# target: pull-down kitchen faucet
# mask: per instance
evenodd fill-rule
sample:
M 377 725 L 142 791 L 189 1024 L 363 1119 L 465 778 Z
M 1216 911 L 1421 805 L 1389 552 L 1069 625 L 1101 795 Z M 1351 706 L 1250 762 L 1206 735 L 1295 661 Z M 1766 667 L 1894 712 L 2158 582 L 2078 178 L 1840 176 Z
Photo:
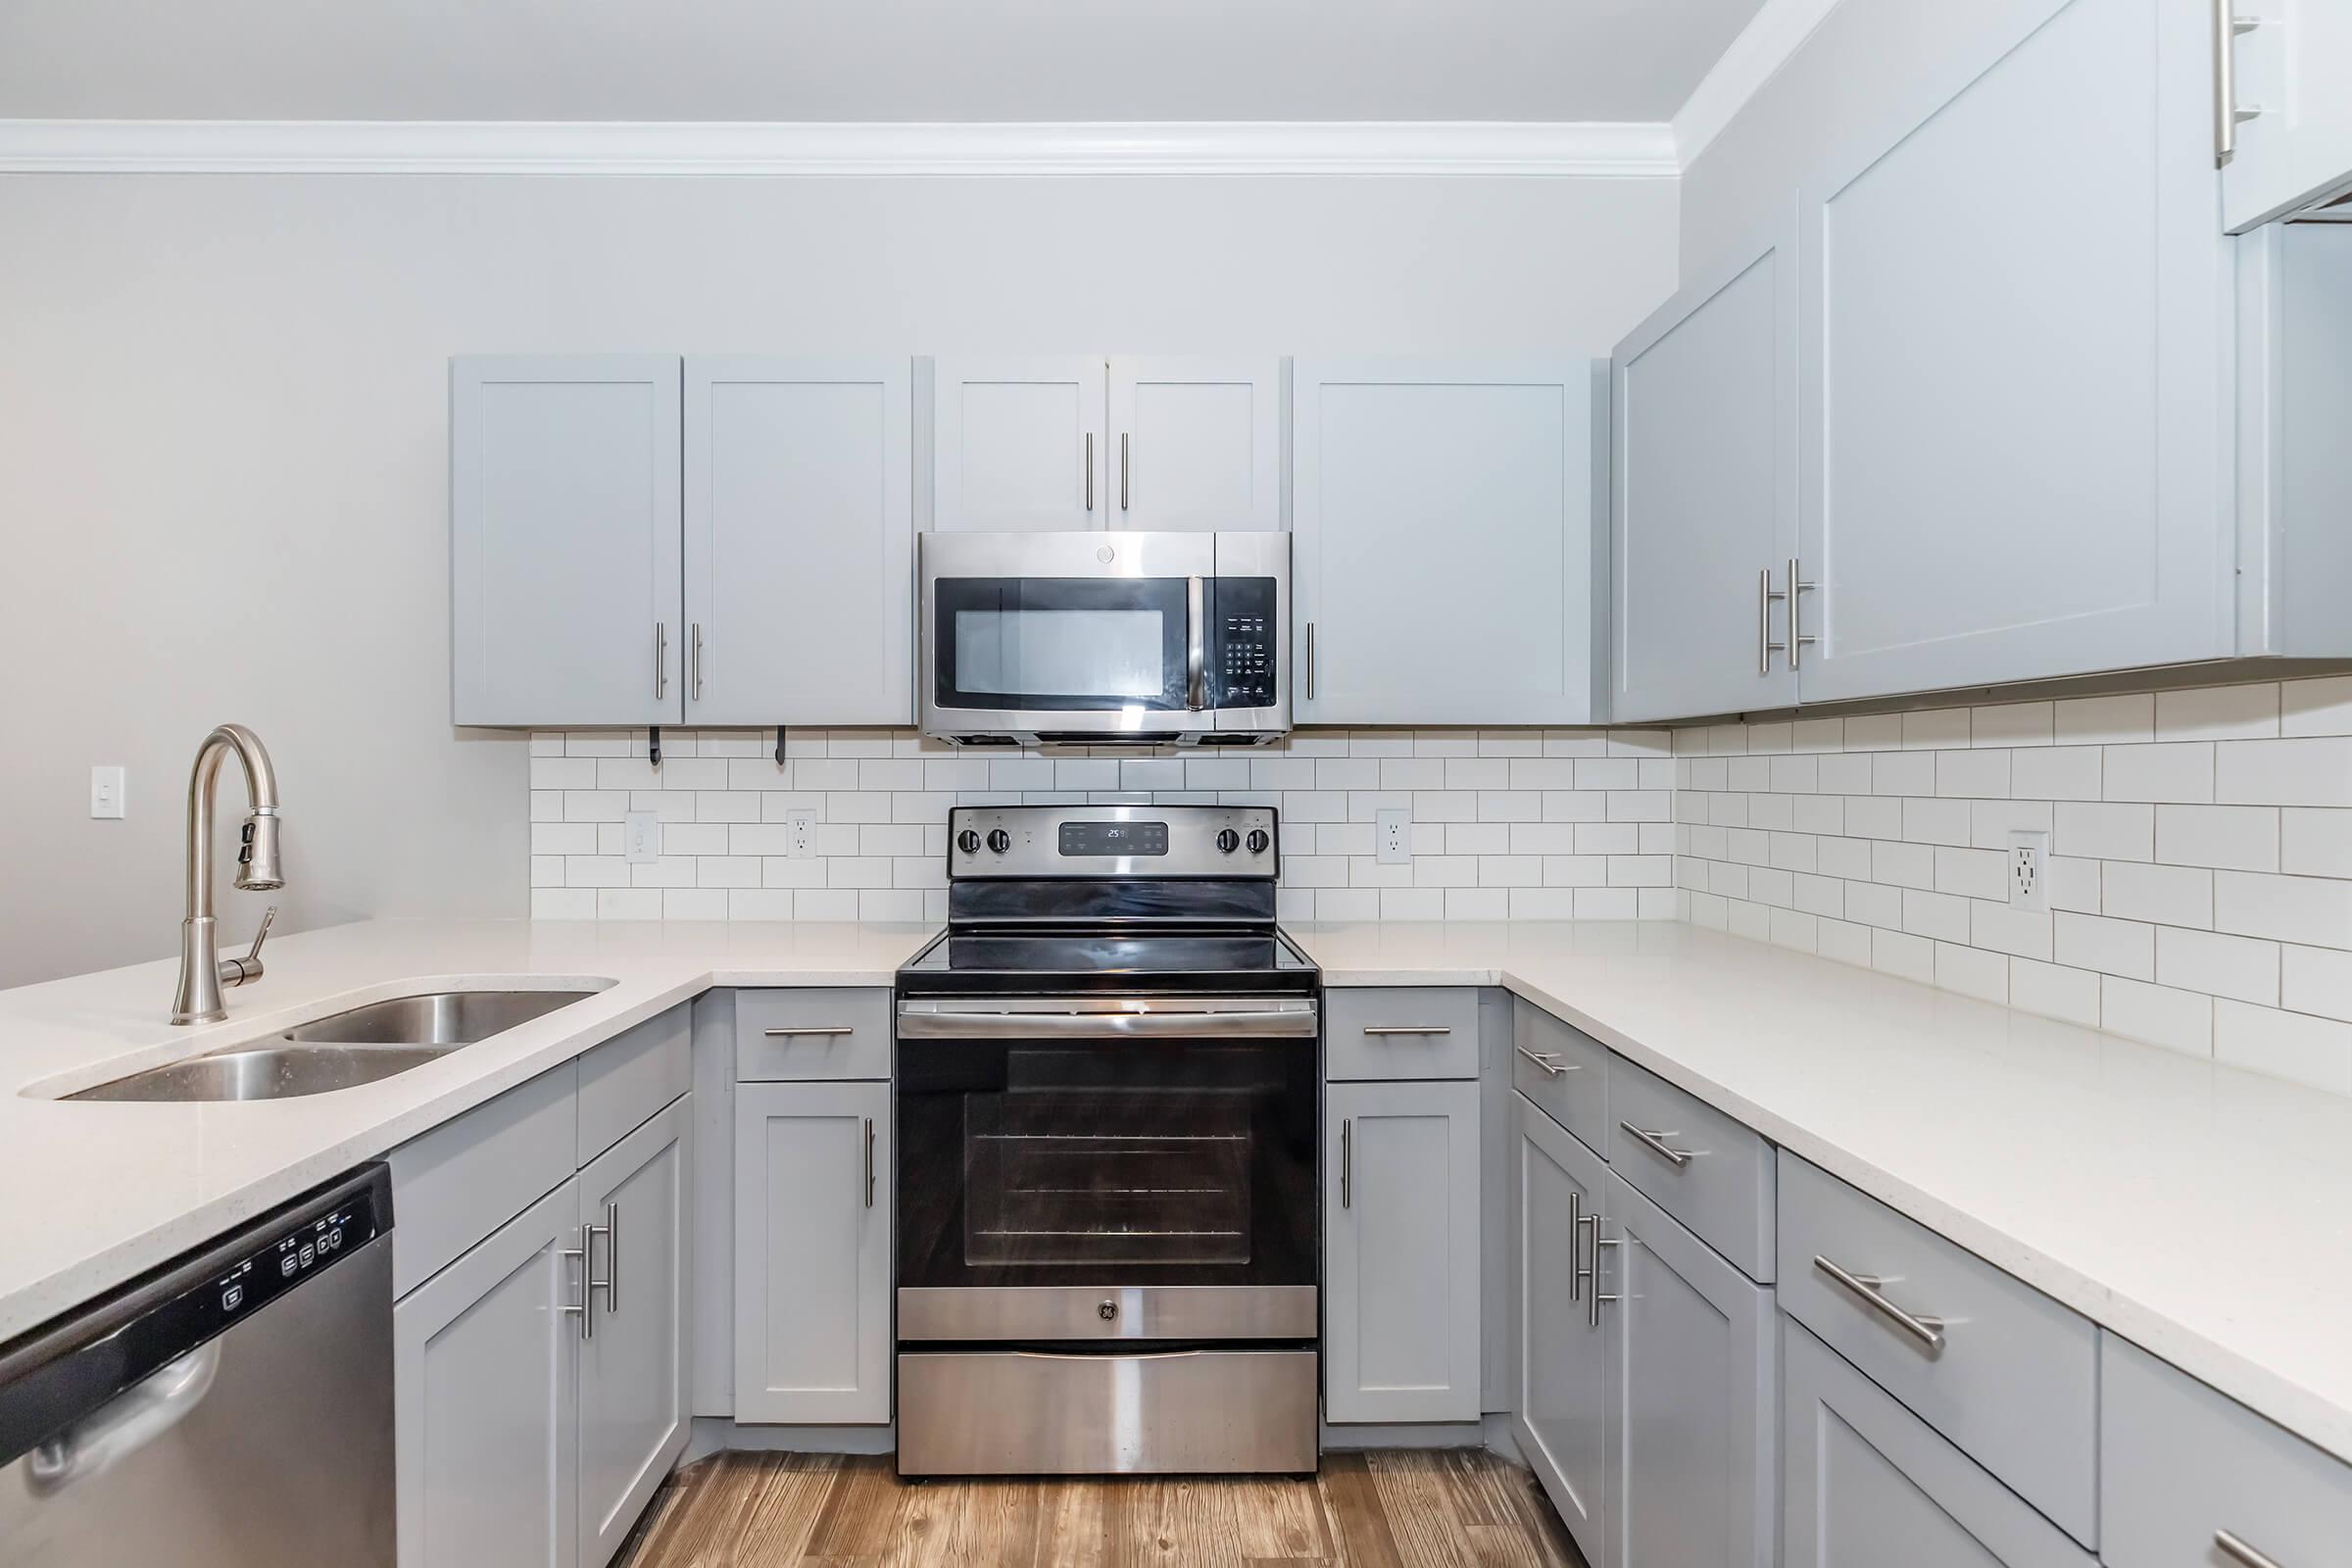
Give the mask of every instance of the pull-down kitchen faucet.
M 171 1022 L 179 1025 L 215 1022 L 226 1017 L 221 986 L 238 986 L 263 975 L 259 955 L 275 907 L 266 914 L 248 956 L 221 960 L 213 906 L 213 818 L 215 787 L 222 759 L 233 749 L 245 773 L 250 808 L 241 836 L 235 884 L 240 889 L 266 891 L 283 886 L 279 867 L 277 797 L 271 761 L 260 739 L 245 726 L 231 723 L 212 729 L 199 748 L 189 784 L 186 908 L 182 932 L 182 959 Z

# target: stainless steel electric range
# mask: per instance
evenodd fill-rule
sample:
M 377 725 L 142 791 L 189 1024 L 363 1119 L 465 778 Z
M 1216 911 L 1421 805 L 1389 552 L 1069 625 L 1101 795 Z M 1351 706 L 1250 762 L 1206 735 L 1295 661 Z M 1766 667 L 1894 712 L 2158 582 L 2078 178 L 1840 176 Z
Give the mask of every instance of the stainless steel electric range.
M 1265 808 L 1071 806 L 956 808 L 950 817 L 950 928 L 897 975 L 897 1224 L 899 1471 L 904 1475 L 1313 1471 L 1317 1453 L 1318 971 L 1275 927 L 1278 815 Z

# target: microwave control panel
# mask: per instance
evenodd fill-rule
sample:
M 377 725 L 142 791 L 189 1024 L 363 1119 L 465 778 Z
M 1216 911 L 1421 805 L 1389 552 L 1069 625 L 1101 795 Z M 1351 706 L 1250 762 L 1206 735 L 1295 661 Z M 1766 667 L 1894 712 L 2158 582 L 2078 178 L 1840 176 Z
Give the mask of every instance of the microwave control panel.
M 1276 611 L 1276 584 L 1273 578 L 1221 577 L 1215 580 L 1214 604 L 1206 608 L 1214 637 L 1211 676 L 1215 683 L 1212 706 L 1221 709 L 1244 709 L 1275 706 L 1280 689 L 1279 625 Z

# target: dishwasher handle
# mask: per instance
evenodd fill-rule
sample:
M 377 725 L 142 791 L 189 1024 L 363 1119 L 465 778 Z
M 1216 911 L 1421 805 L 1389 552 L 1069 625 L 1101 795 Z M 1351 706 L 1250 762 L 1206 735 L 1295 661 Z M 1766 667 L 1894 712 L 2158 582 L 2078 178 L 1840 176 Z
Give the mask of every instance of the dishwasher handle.
M 27 1489 L 36 1496 L 47 1497 L 75 1483 L 96 1477 L 167 1431 L 193 1411 L 211 1391 L 219 1370 L 221 1343 L 216 1339 L 168 1363 L 89 1414 L 38 1445 L 26 1458 Z

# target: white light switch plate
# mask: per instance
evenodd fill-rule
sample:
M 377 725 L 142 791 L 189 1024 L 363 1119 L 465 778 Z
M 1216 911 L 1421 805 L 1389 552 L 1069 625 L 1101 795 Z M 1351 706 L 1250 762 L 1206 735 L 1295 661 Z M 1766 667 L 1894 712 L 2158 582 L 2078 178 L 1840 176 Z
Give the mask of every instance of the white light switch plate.
M 125 768 L 121 765 L 95 765 L 91 768 L 89 813 L 93 819 L 122 819 L 124 815 Z
M 650 811 L 631 811 L 624 814 L 624 858 L 629 863 L 651 863 L 660 858 L 661 831 L 657 813 Z

